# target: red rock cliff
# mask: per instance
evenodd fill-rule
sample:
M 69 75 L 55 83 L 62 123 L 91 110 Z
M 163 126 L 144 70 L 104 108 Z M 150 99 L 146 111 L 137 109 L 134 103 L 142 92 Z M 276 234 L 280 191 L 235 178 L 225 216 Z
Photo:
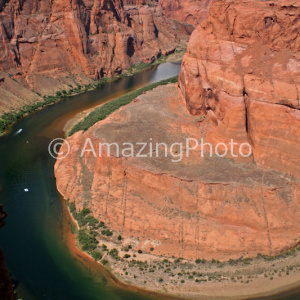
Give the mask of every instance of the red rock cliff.
M 57 90 L 68 90 L 70 85 L 75 86 L 75 82 L 87 83 L 106 75 L 110 76 L 117 74 L 133 65 L 142 61 L 149 62 L 161 55 L 173 51 L 179 41 L 177 29 L 164 17 L 161 6 L 157 3 L 150 7 L 146 5 L 123 6 L 122 0 L 95 0 L 73 1 L 59 0 L 52 1 L 46 0 L 38 1 L 34 0 L 18 1 L 1 1 L 0 11 L 0 113 L 40 99 L 39 94 L 52 94 Z
M 160 2 L 167 17 L 177 20 L 181 22 L 190 24 L 196 26 L 204 20 L 208 15 L 212 0 L 161 0 Z
M 132 236 L 140 242 L 136 247 L 146 250 L 153 246 L 153 254 L 188 258 L 227 259 L 260 254 L 275 255 L 300 243 L 300 201 L 299 164 L 300 158 L 299 71 L 299 8 L 294 1 L 277 2 L 263 1 L 215 1 L 213 3 L 208 19 L 197 28 L 191 37 L 179 80 L 179 90 L 173 85 L 162 87 L 139 97 L 130 104 L 120 109 L 85 132 L 79 132 L 67 139 L 72 149 L 69 156 L 56 162 L 55 169 L 58 189 L 65 198 L 75 201 L 77 208 L 89 207 L 96 218 L 104 221 L 111 228 L 122 233 L 125 239 Z M 227 144 L 232 138 L 238 146 L 245 142 L 252 144 L 253 155 L 246 159 L 235 160 L 215 157 L 201 158 L 198 148 L 189 156 L 176 163 L 159 155 L 165 152 L 163 147 L 150 151 L 154 155 L 144 158 L 103 155 L 99 158 L 97 146 L 99 142 L 115 143 L 148 141 L 169 143 L 182 142 L 186 137 L 213 143 L 221 142 Z M 80 154 L 88 137 L 96 148 L 96 157 L 90 152 Z M 64 143 L 62 150 L 67 149 Z
M 233 138 L 240 142 L 249 142 L 253 147 L 254 159 L 256 163 L 287 173 L 300 178 L 300 105 L 299 101 L 300 81 L 300 7 L 298 1 L 214 1 L 209 17 L 194 31 L 189 43 L 187 52 L 184 57 L 179 82 L 180 90 L 190 113 L 194 115 L 206 115 L 206 125 L 211 126 L 206 140 L 214 142 Z

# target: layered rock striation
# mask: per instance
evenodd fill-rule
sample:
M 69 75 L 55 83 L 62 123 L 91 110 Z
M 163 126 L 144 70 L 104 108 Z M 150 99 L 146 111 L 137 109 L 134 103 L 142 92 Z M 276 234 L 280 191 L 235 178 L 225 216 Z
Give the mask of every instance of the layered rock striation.
M 65 159 L 56 161 L 55 170 L 58 189 L 65 198 L 74 201 L 78 210 L 88 206 L 96 218 L 104 221 L 112 229 L 124 235 L 124 242 L 127 238 L 136 239 L 135 248 L 147 251 L 154 247 L 153 254 L 171 257 L 196 258 L 227 260 L 231 258 L 252 257 L 258 254 L 275 255 L 298 245 L 300 241 L 300 194 L 299 171 L 300 151 L 299 78 L 299 10 L 295 1 L 276 2 L 264 1 L 222 1 L 214 0 L 209 16 L 193 33 L 183 62 L 178 84 L 160 87 L 139 97 L 133 102 L 117 111 L 85 132 L 78 132 L 67 139 L 72 150 Z M 212 155 L 204 155 L 200 146 L 186 155 L 186 138 L 206 141 L 214 146 L 220 143 L 228 145 L 232 138 L 236 144 L 225 157 L 218 157 L 215 150 Z M 139 142 L 146 142 L 148 146 L 143 153 L 147 157 L 128 157 L 129 152 L 105 151 L 99 155 L 99 142 L 123 144 L 129 142 L 135 145 Z M 251 144 L 252 154 L 246 157 L 231 155 L 244 148 L 243 143 Z M 95 151 L 82 152 L 89 138 Z M 170 145 L 182 142 L 182 149 L 179 143 L 171 150 Z M 67 144 L 63 144 L 61 151 L 65 152 Z M 149 148 L 150 143 L 161 145 Z M 185 154 L 178 160 L 179 153 Z
M 176 28 L 174 24 L 166 19 L 159 3 L 155 2 L 151 7 L 139 2 L 134 5 L 119 0 L 111 1 L 106 0 L 66 1 L 59 0 L 51 1 L 45 0 L 39 1 L 27 0 L 25 1 L 2 1 L 0 7 L 0 113 L 27 104 L 33 103 L 41 99 L 40 95 L 54 94 L 56 90 L 68 90 L 77 84 L 89 84 L 94 79 L 118 74 L 132 65 L 142 62 L 150 62 L 161 55 L 171 53 L 179 42 L 182 35 Z
M 215 143 L 221 140 L 228 140 L 233 138 L 240 143 L 249 142 L 253 148 L 253 158 L 256 163 L 281 171 L 300 178 L 300 104 L 299 100 L 300 82 L 300 22 L 299 18 L 300 6 L 294 1 L 245 1 L 241 2 L 225 1 L 214 1 L 209 17 L 194 32 L 190 40 L 187 52 L 184 57 L 179 80 L 180 92 L 185 101 L 187 108 L 191 114 L 205 116 L 207 125 L 212 127 L 207 133 L 207 140 Z
M 174 19 L 180 22 L 190 24 L 196 26 L 202 22 L 208 15 L 212 0 L 160 0 L 162 6 L 165 13 L 167 17 Z
M 200 148 L 190 152 L 189 158 L 184 154 L 181 161 L 173 162 L 179 159 L 180 147 L 175 145 L 171 152 L 170 145 L 182 142 L 185 149 L 185 138 L 206 138 L 202 128 L 198 122 L 198 118 L 190 114 L 185 108 L 179 97 L 177 89 L 173 84 L 167 87 L 161 87 L 140 97 L 133 103 L 121 109 L 105 120 L 96 124 L 87 131 L 76 133 L 67 140 L 71 148 L 70 154 L 62 160 L 58 160 L 55 166 L 55 173 L 58 189 L 63 196 L 76 204 L 77 209 L 90 208 L 95 217 L 124 237 L 125 243 L 127 238 L 136 239 L 136 248 L 148 252 L 153 246 L 155 255 L 182 257 L 192 259 L 198 258 L 226 260 L 243 256 L 255 256 L 259 253 L 266 254 L 277 254 L 294 246 L 299 242 L 299 223 L 300 185 L 284 174 L 258 167 L 247 160 L 240 162 L 214 156 L 201 158 Z M 130 150 L 122 152 L 126 147 L 122 143 L 131 143 L 135 145 L 140 142 L 148 143 L 142 154 L 147 157 L 128 157 Z M 117 143 L 120 147 L 119 154 L 113 145 L 109 154 L 105 147 L 101 147 L 101 156 L 99 143 Z M 135 146 L 134 153 L 140 151 L 140 146 Z M 166 147 L 162 144 L 166 142 L 168 155 L 164 156 Z M 66 153 L 65 144 L 60 151 Z M 83 149 L 94 150 L 81 153 Z M 157 149 L 155 143 L 161 143 Z M 150 150 L 150 140 L 153 146 Z

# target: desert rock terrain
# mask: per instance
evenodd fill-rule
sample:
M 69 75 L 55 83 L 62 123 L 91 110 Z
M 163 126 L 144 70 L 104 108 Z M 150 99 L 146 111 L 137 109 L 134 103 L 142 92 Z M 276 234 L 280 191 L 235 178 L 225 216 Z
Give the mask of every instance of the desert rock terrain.
M 133 156 L 128 158 L 116 153 L 113 146 L 109 158 L 104 147 L 100 158 L 98 143 L 137 143 L 143 141 L 170 145 L 177 142 L 183 142 L 184 146 L 186 137 L 198 139 L 204 136 L 202 128 L 198 123 L 198 118 L 188 113 L 181 101 L 175 86 L 171 85 L 166 88 L 160 87 L 153 91 L 137 98 L 135 102 L 119 110 L 103 121 L 96 124 L 84 133 L 79 132 L 67 139 L 72 149 L 70 154 L 62 160 L 57 161 L 55 168 L 58 189 L 65 198 L 75 202 L 78 209 L 90 208 L 95 218 L 103 221 L 112 229 L 121 233 L 125 238 L 134 237 L 139 241 L 135 248 L 149 251 L 154 246 L 153 254 L 193 259 L 198 258 L 226 260 L 243 256 L 255 256 L 259 253 L 270 255 L 277 254 L 294 246 L 299 242 L 299 211 L 300 189 L 299 182 L 284 174 L 260 167 L 247 161 L 239 162 L 215 156 L 201 158 L 200 149 L 194 150 L 188 158 L 184 156 L 180 162 L 173 162 L 173 156 L 164 157 L 164 145 L 152 150 L 153 157 L 138 158 Z M 91 152 L 86 152 L 80 157 L 87 138 L 90 138 L 97 157 Z M 148 146 L 142 154 L 150 153 Z M 160 95 L 164 95 L 163 102 Z
M 55 95 L 56 91 L 68 90 L 77 86 L 88 84 L 105 76 L 110 76 L 119 74 L 133 65 L 142 62 L 151 62 L 160 56 L 172 53 L 180 41 L 186 40 L 188 35 L 186 31 L 177 29 L 175 24 L 166 18 L 159 3 L 155 2 L 150 6 L 144 1 L 136 3 L 129 1 L 88 0 L 84 1 L 42 0 L 43 1 L 28 0 L 24 1 L 1 1 L 0 7 L 0 114 L 40 101 L 44 95 Z
M 160 2 L 167 17 L 177 20 L 184 23 L 190 24 L 196 26 L 206 19 L 208 15 L 212 0 L 161 0 Z
M 95 216 L 126 237 L 134 236 L 139 242 L 135 248 L 146 250 L 154 245 L 153 254 L 193 259 L 198 258 L 226 260 L 231 258 L 252 257 L 258 254 L 275 255 L 294 247 L 299 243 L 300 191 L 299 178 L 300 142 L 299 87 L 299 8 L 294 1 L 270 3 L 263 1 L 245 1 L 241 2 L 225 1 L 214 1 L 208 18 L 193 32 L 183 62 L 178 84 L 179 90 L 174 86 L 161 87 L 137 98 L 133 103 L 119 110 L 103 121 L 96 124 L 85 132 L 79 132 L 68 139 L 72 149 L 69 156 L 55 165 L 58 189 L 65 198 L 75 201 L 77 208 L 89 207 Z M 159 158 L 153 157 L 141 158 L 119 155 L 95 157 L 89 152 L 80 157 L 86 138 L 90 138 L 94 146 L 99 142 L 115 143 L 149 141 L 171 144 L 189 138 L 202 139 L 214 145 L 221 142 L 227 144 L 233 138 L 237 143 L 235 150 L 247 141 L 254 151 L 250 157 L 233 157 L 229 153 L 224 159 L 216 156 L 201 158 L 199 147 L 187 158 L 175 163 L 171 159 L 162 157 L 165 150 L 162 146 L 157 150 L 150 149 L 152 153 L 158 152 Z
M 191 114 L 206 117 L 203 127 L 209 127 L 206 140 L 215 143 L 233 138 L 240 143 L 249 142 L 253 149 L 253 160 L 258 164 L 266 166 L 300 178 L 300 105 L 299 101 L 300 79 L 300 23 L 299 18 L 300 8 L 296 1 L 240 1 L 236 2 L 228 1 L 214 1 L 209 17 L 194 31 L 189 43 L 187 52 L 184 57 L 179 81 L 180 91 L 188 109 Z
M 300 132 L 299 95 L 300 75 L 299 4 L 295 1 L 227 1 L 214 0 L 207 18 L 193 32 L 183 61 L 178 83 L 159 87 L 138 97 L 131 103 L 121 108 L 85 131 L 78 132 L 67 139 L 71 148 L 70 155 L 54 164 L 58 190 L 79 211 L 86 208 L 114 234 L 108 238 L 98 229 L 99 250 L 108 261 L 114 273 L 122 280 L 150 289 L 185 296 L 200 296 L 244 297 L 256 293 L 268 293 L 276 287 L 284 288 L 299 281 L 300 203 Z M 235 153 L 247 143 L 253 151 L 248 157 L 235 156 L 230 153 L 218 158 L 216 151 L 203 157 L 200 147 L 193 149 L 188 157 L 178 155 L 187 149 L 186 138 L 206 141 L 214 146 L 219 143 L 228 144 L 233 138 Z M 144 151 L 145 157 L 129 157 L 124 143 L 136 143 L 149 142 Z M 121 151 L 112 148 L 110 155 L 104 149 L 99 156 L 99 143 L 119 143 Z M 81 154 L 88 138 L 95 151 Z M 118 248 L 119 259 L 110 256 L 109 251 Z M 150 144 L 160 143 L 159 147 L 149 148 Z M 168 146 L 178 143 L 172 151 Z M 60 150 L 66 153 L 66 143 Z

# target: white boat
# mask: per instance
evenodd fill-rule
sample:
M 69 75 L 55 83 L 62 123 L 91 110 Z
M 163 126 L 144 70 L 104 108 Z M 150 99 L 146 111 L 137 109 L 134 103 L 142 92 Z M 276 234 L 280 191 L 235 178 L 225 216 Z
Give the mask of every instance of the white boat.
M 24 129 L 20 129 L 14 134 L 16 135 L 22 132 L 23 130 Z

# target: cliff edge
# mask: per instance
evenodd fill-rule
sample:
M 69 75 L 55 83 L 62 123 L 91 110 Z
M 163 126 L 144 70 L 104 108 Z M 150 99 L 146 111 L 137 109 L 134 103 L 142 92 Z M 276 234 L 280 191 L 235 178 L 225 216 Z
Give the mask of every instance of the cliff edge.
M 139 97 L 130 104 L 120 109 L 85 132 L 78 132 L 67 139 L 72 150 L 65 159 L 56 161 L 55 170 L 58 189 L 65 198 L 75 203 L 78 210 L 88 206 L 96 218 L 102 221 L 126 239 L 132 238 L 136 239 L 135 249 L 151 250 L 154 255 L 192 259 L 198 258 L 227 260 L 232 258 L 251 257 L 261 254 L 276 255 L 294 247 L 300 243 L 300 175 L 298 166 L 300 161 L 299 60 L 299 6 L 296 1 L 224 1 L 214 0 L 208 18 L 196 28 L 190 39 L 187 52 L 184 57 L 177 87 L 173 85 L 158 88 Z M 247 144 L 251 145 L 252 153 L 246 157 L 234 157 L 230 152 L 220 158 L 215 151 L 211 157 L 201 157 L 201 147 L 196 147 L 191 154 L 174 163 L 171 156 L 164 157 L 166 146 L 144 150 L 148 157 L 131 157 L 114 152 L 111 156 L 105 152 L 99 157 L 98 147 L 94 156 L 92 151 L 81 153 L 88 137 L 95 148 L 98 143 L 129 143 L 146 142 L 173 144 L 188 139 L 202 140 L 215 146 L 219 143 L 228 144 L 232 138 L 236 143 L 234 147 L 235 153 Z M 180 154 L 182 150 L 178 144 L 172 154 Z M 62 150 L 67 149 L 64 143 Z
M 136 64 L 143 62 L 151 62 L 160 56 L 172 53 L 181 40 L 187 40 L 188 35 L 178 30 L 173 22 L 168 20 L 163 13 L 159 2 L 155 2 L 150 7 L 146 2 L 133 4 L 129 1 L 89 0 L 80 1 L 76 0 L 68 1 L 57 0 L 53 1 L 45 0 L 39 1 L 28 0 L 24 1 L 1 1 L 0 8 L 0 114 L 14 110 L 43 100 L 42 95 L 55 95 L 56 91 L 67 91 L 80 85 L 90 84 L 104 76 L 116 75 Z

